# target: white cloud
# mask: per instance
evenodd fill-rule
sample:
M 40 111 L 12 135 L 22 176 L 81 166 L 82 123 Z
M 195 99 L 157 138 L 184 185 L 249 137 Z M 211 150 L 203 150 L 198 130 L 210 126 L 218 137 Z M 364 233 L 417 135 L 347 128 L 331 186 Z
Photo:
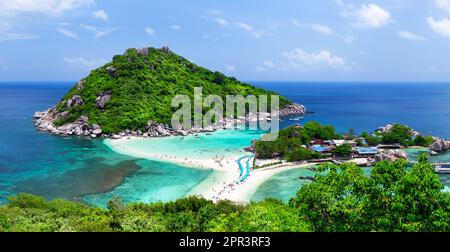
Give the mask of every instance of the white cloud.
M 435 4 L 437 8 L 441 9 L 449 13 L 450 13 L 450 0 L 435 0 Z
M 93 38 L 96 39 L 106 36 L 114 32 L 122 29 L 121 27 L 109 28 L 104 28 L 100 29 L 100 28 L 94 26 L 84 25 L 80 25 L 80 27 L 89 31 L 93 33 L 94 34 Z
M 296 19 L 291 19 L 291 23 L 295 26 L 300 27 L 307 27 L 313 30 L 314 31 L 327 35 L 333 34 L 333 30 L 328 26 L 323 24 L 315 23 L 302 23 Z
M 146 34 L 150 36 L 153 36 L 155 34 L 155 30 L 149 27 L 146 27 L 145 30 Z
M 253 26 L 247 23 L 241 22 L 235 22 L 235 25 L 240 29 L 248 33 L 253 37 L 257 39 L 270 35 L 270 34 L 263 30 L 254 28 Z
M 4 41 L 21 40 L 29 40 L 38 39 L 39 37 L 38 35 L 29 33 L 0 33 L 0 42 Z
M 21 40 L 30 40 L 39 38 L 39 35 L 23 32 L 19 32 L 15 31 L 16 27 L 21 29 L 26 28 L 26 25 L 18 23 L 28 19 L 23 17 L 26 13 L 33 14 L 41 14 L 51 16 L 58 16 L 67 11 L 77 8 L 84 7 L 88 7 L 94 4 L 94 0 L 38 0 L 40 1 L 32 0 L 0 0 L 0 41 Z
M 434 18 L 432 17 L 428 17 L 427 20 L 428 23 L 431 28 L 437 33 L 441 35 L 446 37 L 450 37 L 450 20 L 446 18 L 444 18 L 441 20 L 434 20 Z
M 311 28 L 315 31 L 322 33 L 326 35 L 332 34 L 333 32 L 331 28 L 325 25 L 319 24 L 311 24 Z
M 312 71 L 324 69 L 330 69 L 342 71 L 347 71 L 352 69 L 346 62 L 344 58 L 332 55 L 329 51 L 323 50 L 317 53 L 307 53 L 301 49 L 297 48 L 292 51 L 283 53 L 284 58 L 288 60 L 288 64 L 285 68 L 285 70 L 304 71 Z
M 236 67 L 232 65 L 226 65 L 225 67 L 226 71 L 231 72 L 235 71 L 236 69 Z
M 107 61 L 103 59 L 93 59 L 89 60 L 82 57 L 64 57 L 64 61 L 69 68 L 84 70 L 91 70 L 99 67 L 104 65 L 108 62 Z
M 57 31 L 64 36 L 70 38 L 77 39 L 79 38 L 77 34 L 76 33 L 66 29 L 62 28 L 58 28 Z
M 170 29 L 175 30 L 180 30 L 181 28 L 181 26 L 177 25 L 172 25 L 171 24 Z
M 239 28 L 245 31 L 249 32 L 253 32 L 255 29 L 254 27 L 249 24 L 242 22 L 235 22 L 235 25 Z
M 216 18 L 214 19 L 217 24 L 223 27 L 227 27 L 229 25 L 228 21 L 222 18 Z
M 32 0 L 0 0 L 0 17 L 2 14 L 5 15 L 12 16 L 18 13 L 27 12 L 32 12 L 39 13 L 47 15 L 59 15 L 64 12 L 79 7 L 90 6 L 94 4 L 94 0 L 38 0 L 40 1 Z
M 424 37 L 410 32 L 408 31 L 400 30 L 402 31 L 398 31 L 398 35 L 403 38 L 408 40 L 417 41 L 424 41 L 425 39 Z
M 392 17 L 390 13 L 386 10 L 375 4 L 367 4 L 369 5 L 361 4 L 360 8 L 356 9 L 352 6 L 347 5 L 346 10 L 341 13 L 344 17 L 351 17 L 355 19 L 354 25 L 359 27 L 378 28 L 385 26 L 392 22 Z
M 109 17 L 108 14 L 103 10 L 98 10 L 93 12 L 93 17 L 97 19 L 100 19 L 106 22 L 106 20 L 107 22 Z
M 269 60 L 265 60 L 264 63 L 265 66 L 269 68 L 274 68 L 275 67 L 275 63 L 273 61 Z

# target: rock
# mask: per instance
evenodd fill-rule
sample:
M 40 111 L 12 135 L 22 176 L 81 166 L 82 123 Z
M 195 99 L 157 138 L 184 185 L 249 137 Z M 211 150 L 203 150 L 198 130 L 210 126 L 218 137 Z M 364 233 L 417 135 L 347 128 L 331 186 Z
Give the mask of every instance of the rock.
M 90 137 L 93 138 L 97 138 L 97 135 L 95 134 L 91 134 Z
M 77 120 L 75 123 L 75 124 L 79 124 L 79 125 L 83 124 L 87 124 L 89 120 L 88 121 L 88 117 L 83 115 L 84 116 L 82 116 L 78 119 Z
M 91 127 L 92 130 L 97 130 L 102 128 L 97 124 L 92 124 Z
M 306 113 L 306 109 L 305 106 L 298 104 L 292 104 L 288 105 L 279 111 L 279 115 L 280 117 L 284 117 L 292 115 L 302 115 Z
M 215 129 L 211 126 L 208 126 L 204 128 L 204 132 L 213 132 L 214 130 Z
M 76 87 L 77 85 L 77 90 L 79 91 L 83 89 L 83 86 L 85 82 L 84 80 L 79 80 L 81 81 L 77 82 Z
M 166 46 L 164 46 L 164 48 L 163 46 L 161 50 L 163 51 L 161 52 L 168 53 L 170 52 L 170 48 Z
M 115 67 L 111 66 L 107 67 L 106 69 L 111 77 L 115 77 L 117 69 Z
M 116 134 L 112 136 L 112 139 L 120 139 L 123 137 L 120 135 L 116 135 Z
M 391 161 L 392 162 L 400 159 L 404 159 L 408 160 L 409 158 L 406 152 L 405 152 L 401 150 L 381 150 L 379 154 L 377 154 L 374 156 L 375 160 L 375 162 L 387 161 Z
M 137 130 L 136 134 L 139 136 L 143 135 L 142 134 L 142 131 L 141 130 Z
M 77 95 L 74 95 L 72 98 L 67 101 L 67 108 L 69 108 L 70 110 L 70 108 L 78 106 L 83 105 L 83 102 L 81 96 Z
M 430 154 L 431 156 L 435 156 L 439 155 L 439 153 L 435 151 L 431 151 Z
M 60 115 L 63 119 L 64 118 L 68 117 L 70 113 L 67 111 L 62 112 Z
M 33 116 L 34 119 L 38 119 L 44 117 L 45 113 L 46 112 L 41 112 L 37 111 L 39 112 L 35 112 Z
M 139 48 L 141 49 L 137 49 L 138 56 L 139 55 L 144 56 L 148 56 L 149 52 L 149 48 Z
M 107 92 L 103 92 L 98 98 L 97 96 L 96 103 L 96 107 L 99 109 L 103 110 L 105 108 L 106 104 L 111 98 L 111 96 L 112 92 L 110 91 L 105 91 Z
M 83 130 L 82 130 L 81 126 L 76 126 L 76 127 L 74 131 L 74 132 L 77 136 L 81 136 L 83 134 Z
M 100 129 L 96 129 L 92 131 L 92 135 L 93 134 L 97 136 L 102 134 L 102 130 Z
M 431 146 L 432 151 L 438 152 L 442 152 L 443 150 L 443 148 L 440 141 L 435 141 L 437 142 L 433 143 L 432 148 Z
M 158 134 L 159 135 L 164 136 L 168 136 L 171 134 L 167 131 L 168 130 L 164 128 L 163 125 L 159 124 L 155 127 L 157 128 L 155 129 Z
M 176 133 L 181 136 L 187 136 L 188 134 L 188 132 L 184 130 L 177 130 Z

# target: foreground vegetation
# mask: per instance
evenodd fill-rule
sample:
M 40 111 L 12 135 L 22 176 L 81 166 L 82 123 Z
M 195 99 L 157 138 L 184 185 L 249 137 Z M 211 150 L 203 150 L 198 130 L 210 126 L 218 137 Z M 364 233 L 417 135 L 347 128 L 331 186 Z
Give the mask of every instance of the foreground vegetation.
M 81 85 L 76 85 L 65 95 L 57 106 L 58 112 L 70 112 L 67 116 L 59 119 L 55 122 L 57 126 L 76 121 L 82 115 L 87 115 L 90 123 L 98 124 L 102 129 L 104 133 L 116 133 L 122 130 L 144 130 L 150 118 L 155 122 L 170 124 L 171 117 L 178 108 L 172 108 L 171 101 L 177 95 L 186 95 L 193 99 L 194 93 L 194 87 L 202 87 L 204 97 L 211 94 L 220 96 L 225 101 L 225 95 L 269 95 L 269 105 L 272 92 L 243 83 L 232 77 L 228 77 L 219 72 L 214 72 L 196 65 L 188 60 L 166 49 L 149 48 L 139 52 L 135 49 L 128 49 L 125 54 L 114 56 L 113 61 L 91 72 L 83 81 Z M 110 99 L 103 108 L 98 108 L 96 99 L 103 94 L 110 94 Z M 83 104 L 67 108 L 66 102 L 74 96 L 80 96 Z M 280 104 L 282 108 L 291 103 L 285 97 L 280 97 Z
M 298 232 L 319 231 L 331 232 L 338 231 L 393 231 L 397 232 L 442 231 L 450 232 L 450 193 L 441 192 L 444 188 L 430 163 L 422 156 L 419 163 L 408 169 L 407 161 L 381 162 L 375 166 L 370 176 L 364 175 L 363 170 L 352 164 L 346 164 L 339 166 L 328 164 L 321 167 L 314 183 L 302 187 L 288 205 L 275 200 L 268 200 L 243 206 L 226 201 L 215 203 L 204 199 L 193 197 L 178 200 L 174 202 L 146 204 L 141 203 L 125 206 L 119 198 L 115 198 L 110 201 L 107 209 L 102 209 L 62 200 L 47 201 L 40 197 L 26 194 L 21 194 L 9 199 L 9 204 L 0 207 L 0 231 L 14 232 L 25 231 L 43 232 L 66 231 L 125 232 L 179 232 L 234 231 L 238 232 L 261 231 L 281 232 L 286 231 Z

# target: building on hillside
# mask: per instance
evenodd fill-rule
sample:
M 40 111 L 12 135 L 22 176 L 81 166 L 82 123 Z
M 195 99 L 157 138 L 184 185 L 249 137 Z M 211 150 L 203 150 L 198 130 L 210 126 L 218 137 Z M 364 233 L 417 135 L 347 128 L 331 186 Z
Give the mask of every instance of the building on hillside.
M 363 156 L 370 156 L 375 155 L 379 153 L 378 148 L 374 147 L 356 147 L 355 150 L 358 155 Z
M 357 145 L 356 141 L 352 140 L 332 140 L 333 145 L 338 146 L 340 146 L 346 144 L 350 144 L 353 148 L 357 146 Z

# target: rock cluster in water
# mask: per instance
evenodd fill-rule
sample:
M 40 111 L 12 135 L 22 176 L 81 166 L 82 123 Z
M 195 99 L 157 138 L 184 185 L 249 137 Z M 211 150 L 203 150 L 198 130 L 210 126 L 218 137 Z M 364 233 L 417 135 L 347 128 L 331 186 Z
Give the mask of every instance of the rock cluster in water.
M 55 107 L 42 112 L 36 112 L 33 117 L 35 125 L 38 130 L 50 133 L 55 135 L 68 136 L 84 136 L 94 138 L 101 137 L 106 138 L 119 139 L 125 137 L 141 137 L 146 138 L 153 137 L 186 136 L 190 134 L 209 133 L 222 129 L 231 129 L 250 122 L 255 122 L 265 120 L 270 120 L 271 113 L 256 113 L 258 114 L 249 113 L 247 117 L 240 117 L 236 119 L 226 118 L 213 125 L 205 127 L 194 127 L 188 131 L 181 129 L 175 129 L 166 124 L 159 123 L 149 120 L 145 131 L 137 130 L 126 130 L 113 134 L 104 134 L 100 125 L 94 124 L 90 124 L 88 116 L 82 116 L 73 123 L 68 123 L 58 127 L 54 125 L 56 120 L 62 118 L 69 116 L 69 112 L 66 111 L 59 113 Z M 291 115 L 301 115 L 306 113 L 306 109 L 303 105 L 295 104 L 291 104 L 279 111 L 280 118 Z M 111 92 L 104 92 L 97 98 L 96 103 L 97 108 L 103 109 L 112 96 Z M 67 107 L 70 108 L 74 106 L 78 106 L 83 104 L 80 96 L 73 96 L 67 103 Z

